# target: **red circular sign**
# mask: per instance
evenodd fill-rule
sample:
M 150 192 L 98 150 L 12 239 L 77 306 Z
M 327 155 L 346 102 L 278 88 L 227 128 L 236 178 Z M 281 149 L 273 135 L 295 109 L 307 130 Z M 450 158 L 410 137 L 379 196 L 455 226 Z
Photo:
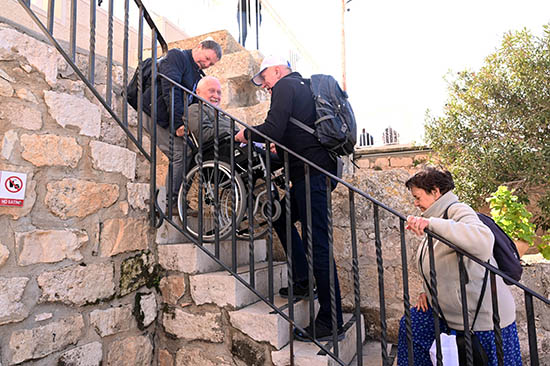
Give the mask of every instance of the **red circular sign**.
M 21 179 L 17 176 L 13 176 L 6 179 L 5 184 L 6 189 L 11 193 L 15 193 L 19 192 L 22 188 L 23 187 L 23 183 Z

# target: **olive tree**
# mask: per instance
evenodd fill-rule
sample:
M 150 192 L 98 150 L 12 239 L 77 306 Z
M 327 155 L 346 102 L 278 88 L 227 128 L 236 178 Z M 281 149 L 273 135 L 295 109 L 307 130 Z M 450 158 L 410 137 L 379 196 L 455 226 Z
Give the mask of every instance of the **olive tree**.
M 510 32 L 504 35 L 500 47 L 493 53 L 487 56 L 482 67 L 478 71 L 466 70 L 450 75 L 447 79 L 449 91 L 448 99 L 442 116 L 433 116 L 428 112 L 425 123 L 426 142 L 431 146 L 443 165 L 452 171 L 460 197 L 477 208 L 485 203 L 485 199 L 502 184 L 512 187 L 520 198 L 535 205 L 533 221 L 541 230 L 549 230 L 550 224 L 550 27 L 546 25 L 542 36 L 536 36 L 527 30 Z

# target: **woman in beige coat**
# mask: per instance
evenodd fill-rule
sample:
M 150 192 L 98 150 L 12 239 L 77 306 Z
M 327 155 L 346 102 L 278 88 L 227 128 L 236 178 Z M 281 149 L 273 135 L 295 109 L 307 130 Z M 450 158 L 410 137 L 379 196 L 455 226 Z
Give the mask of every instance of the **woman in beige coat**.
M 433 168 L 427 168 L 417 173 L 405 183 L 413 196 L 415 205 L 421 212 L 421 216 L 408 216 L 407 221 L 407 229 L 418 235 L 425 235 L 423 230 L 427 229 L 443 237 L 458 247 L 484 261 L 489 261 L 492 265 L 497 266 L 493 253 L 494 237 L 490 229 L 480 221 L 475 211 L 467 204 L 459 202 L 457 197 L 452 191 L 454 183 L 450 172 Z M 446 333 L 451 330 L 464 331 L 461 300 L 458 259 L 455 251 L 440 241 L 434 240 L 433 248 L 434 252 L 438 300 L 441 311 L 441 331 Z M 464 263 L 468 278 L 466 286 L 469 323 L 488 356 L 489 361 L 488 365 L 498 365 L 496 352 L 490 283 L 482 293 L 483 284 L 485 280 L 485 268 L 464 256 Z M 432 366 L 429 354 L 429 350 L 435 338 L 434 321 L 429 288 L 430 276 L 428 245 L 425 237 L 417 252 L 418 268 L 424 283 L 424 291 L 420 294 L 415 307 L 411 309 L 414 361 L 415 366 Z M 497 288 L 500 322 L 503 338 L 504 364 L 512 366 L 521 365 L 521 356 L 515 321 L 515 304 L 508 286 L 497 275 Z M 408 365 L 408 354 L 404 319 L 402 319 L 399 334 L 398 357 L 398 365 Z M 479 309 L 476 314 L 478 303 L 483 294 Z

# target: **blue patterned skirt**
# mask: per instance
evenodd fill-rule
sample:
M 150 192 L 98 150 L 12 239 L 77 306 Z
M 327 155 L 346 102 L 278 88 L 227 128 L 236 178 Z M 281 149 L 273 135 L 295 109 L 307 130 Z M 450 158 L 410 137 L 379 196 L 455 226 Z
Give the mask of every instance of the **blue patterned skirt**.
M 414 362 L 414 366 L 433 366 L 430 358 L 429 351 L 432 344 L 435 339 L 435 333 L 433 313 L 431 307 L 425 312 L 411 307 L 411 318 L 413 342 Z M 504 365 L 509 366 L 522 366 L 520 347 L 517 332 L 516 324 L 514 321 L 511 325 L 501 329 L 502 333 L 504 360 Z M 476 331 L 475 333 L 479 339 L 481 344 L 487 353 L 490 366 L 498 366 L 494 331 Z M 403 317 L 400 322 L 398 346 L 398 366 L 408 366 L 408 354 L 405 321 L 405 317 Z M 441 328 L 443 332 L 449 331 L 445 323 L 441 322 Z

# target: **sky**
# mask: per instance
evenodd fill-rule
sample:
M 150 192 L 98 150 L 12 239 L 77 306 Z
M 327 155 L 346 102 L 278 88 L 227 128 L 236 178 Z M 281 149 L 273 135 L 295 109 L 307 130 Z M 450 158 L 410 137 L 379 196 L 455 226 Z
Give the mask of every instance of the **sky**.
M 542 35 L 542 26 L 550 21 L 550 0 L 421 0 L 417 1 L 397 0 L 372 1 L 362 0 L 350 0 L 347 5 L 348 10 L 345 14 L 346 54 L 346 85 L 358 124 L 358 130 L 364 128 L 374 136 L 375 145 L 381 144 L 383 130 L 390 126 L 400 133 L 400 143 L 422 143 L 423 127 L 427 109 L 433 115 L 441 115 L 448 93 L 444 77 L 465 69 L 476 70 L 482 66 L 485 57 L 496 50 L 506 32 L 527 28 L 537 35 Z M 313 72 L 332 74 L 342 82 L 342 43 L 341 0 L 268 0 L 316 65 L 299 69 L 306 77 Z M 179 24 L 184 24 L 187 32 L 194 35 L 224 28 L 236 33 L 236 1 L 224 0 L 189 0 L 177 1 L 144 1 L 147 7 Z M 260 36 L 260 48 L 264 54 L 284 52 L 284 46 L 292 42 L 274 30 L 274 22 L 266 6 L 263 10 L 262 28 L 271 32 Z M 254 49 L 255 43 L 247 42 L 247 48 Z M 194 12 L 189 10 L 192 2 Z M 202 18 L 195 14 L 206 14 Z M 204 21 L 207 14 L 209 21 Z

